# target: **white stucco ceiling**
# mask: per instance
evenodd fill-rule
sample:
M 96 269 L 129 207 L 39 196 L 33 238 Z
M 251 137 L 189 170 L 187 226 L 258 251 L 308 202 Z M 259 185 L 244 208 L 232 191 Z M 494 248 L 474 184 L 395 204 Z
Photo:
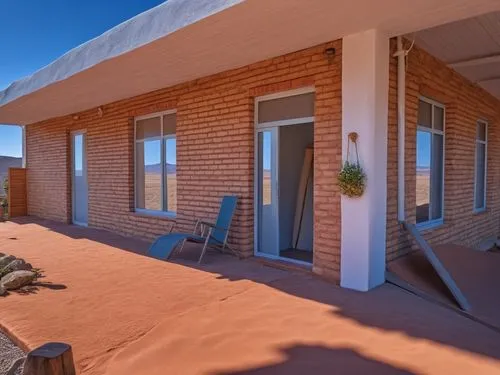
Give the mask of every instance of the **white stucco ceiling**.
M 415 34 L 416 43 L 426 50 L 446 63 L 458 72 L 473 82 L 478 84 L 500 99 L 500 12 L 494 12 L 451 23 L 422 31 Z
M 496 0 L 378 0 L 316 0 L 312 1 L 296 0 L 172 0 L 138 16 L 95 39 L 73 50 L 43 69 L 0 92 L 0 123 L 28 124 L 53 117 L 77 112 L 104 104 L 266 59 L 372 28 L 382 29 L 390 36 L 403 34 L 500 9 L 500 1 Z

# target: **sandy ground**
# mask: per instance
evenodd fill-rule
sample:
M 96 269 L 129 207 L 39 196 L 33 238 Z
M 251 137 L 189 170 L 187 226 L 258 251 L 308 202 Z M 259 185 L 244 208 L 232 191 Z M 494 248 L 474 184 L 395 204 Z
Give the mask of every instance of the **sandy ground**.
M 96 375 L 223 374 L 500 374 L 500 334 L 446 309 L 409 294 L 393 286 L 385 285 L 365 294 L 342 289 L 307 274 L 273 269 L 251 260 L 243 261 L 227 256 L 211 255 L 203 266 L 197 267 L 187 259 L 173 264 L 150 259 L 132 252 L 142 252 L 148 247 L 145 243 L 96 230 L 72 227 L 45 221 L 21 221 L 17 223 L 0 223 L 0 250 L 22 257 L 44 270 L 45 277 L 37 292 L 27 295 L 10 295 L 0 300 L 0 325 L 14 336 L 25 348 L 33 348 L 47 341 L 62 341 L 72 344 L 79 373 Z M 192 248 L 186 253 L 191 257 L 197 249 Z
M 416 179 L 416 205 L 419 206 L 427 204 L 430 202 L 430 177 L 429 175 L 425 175 L 417 174 Z

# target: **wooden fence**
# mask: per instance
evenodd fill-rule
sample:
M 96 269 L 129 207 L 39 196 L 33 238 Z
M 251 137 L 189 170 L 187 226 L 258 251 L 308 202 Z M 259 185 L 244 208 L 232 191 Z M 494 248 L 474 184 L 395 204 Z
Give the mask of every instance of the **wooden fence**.
M 8 210 L 9 218 L 23 216 L 27 216 L 27 197 L 26 174 L 26 168 L 9 168 L 8 175 L 8 194 L 7 192 L 8 200 Z

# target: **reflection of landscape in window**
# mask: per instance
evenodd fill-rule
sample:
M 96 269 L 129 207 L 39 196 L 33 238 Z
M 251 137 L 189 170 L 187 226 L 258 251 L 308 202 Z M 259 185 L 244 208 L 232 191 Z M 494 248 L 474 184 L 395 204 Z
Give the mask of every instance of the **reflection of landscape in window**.
M 79 134 L 74 136 L 74 151 L 73 155 L 74 159 L 74 186 L 77 191 L 83 190 L 85 183 L 83 176 L 83 135 Z
M 83 135 L 79 134 L 74 136 L 74 168 L 75 176 L 82 176 L 83 174 Z
M 167 211 L 172 212 L 177 212 L 177 190 L 176 167 L 176 138 L 166 139 L 165 162 L 166 160 L 165 171 L 166 175 L 167 197 Z
M 150 141 L 146 140 L 144 143 L 144 168 L 145 172 L 144 176 L 145 180 L 145 209 L 154 210 L 161 210 L 161 166 L 160 161 L 161 151 L 160 153 L 161 144 L 161 140 L 154 140 Z
M 417 218 L 416 219 L 417 223 L 424 222 L 429 220 L 430 187 L 431 171 L 430 165 L 431 159 L 431 134 L 423 131 L 417 131 L 417 160 L 416 183 L 416 204 L 417 208 L 416 213 Z
M 272 200 L 271 195 L 271 132 L 265 131 L 267 132 L 263 132 L 262 157 L 262 166 L 263 170 L 262 175 L 262 196 L 262 204 L 267 205 L 271 204 Z
M 475 158 L 476 162 L 475 170 L 475 197 L 474 201 L 476 210 L 482 210 L 486 208 L 486 158 L 487 136 L 487 124 L 479 120 L 477 124 L 476 145 L 476 154 Z
M 160 160 L 160 140 L 155 141 L 145 141 L 145 208 L 153 210 L 162 210 L 161 203 L 161 194 L 162 196 L 161 184 L 162 172 Z M 169 139 L 166 143 L 166 178 L 168 198 L 168 204 L 167 211 L 176 212 L 177 208 L 177 193 L 176 164 L 175 143 L 175 139 Z M 148 143 L 152 143 L 156 143 L 155 147 L 148 147 Z
M 137 121 L 136 124 L 136 190 L 135 194 L 136 198 L 136 208 L 150 210 L 176 212 L 177 208 L 176 150 L 175 125 L 175 114 L 168 114 L 161 117 L 155 116 Z

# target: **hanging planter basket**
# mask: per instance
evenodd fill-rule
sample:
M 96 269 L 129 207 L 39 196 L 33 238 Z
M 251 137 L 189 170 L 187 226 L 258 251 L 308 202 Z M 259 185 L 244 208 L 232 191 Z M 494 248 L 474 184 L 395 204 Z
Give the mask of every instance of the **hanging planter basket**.
M 359 162 L 359 158 L 357 145 L 358 133 L 350 133 L 348 137 L 347 158 L 342 168 L 337 177 L 337 183 L 340 189 L 341 194 L 351 198 L 357 198 L 362 196 L 366 187 L 366 175 Z M 350 145 L 351 141 L 354 144 L 356 153 L 356 162 L 350 162 Z

